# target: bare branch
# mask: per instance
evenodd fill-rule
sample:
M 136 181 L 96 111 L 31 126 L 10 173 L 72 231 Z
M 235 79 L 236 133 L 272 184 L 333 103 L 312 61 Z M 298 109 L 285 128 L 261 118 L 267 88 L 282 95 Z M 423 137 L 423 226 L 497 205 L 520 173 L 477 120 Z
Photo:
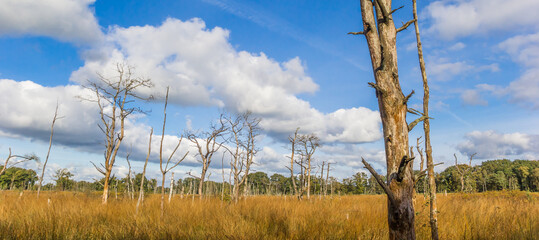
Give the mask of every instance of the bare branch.
M 410 94 L 409 94 L 405 97 L 403 102 L 405 103 L 403 104 L 407 104 L 407 103 L 411 97 L 412 97 L 415 92 L 413 89 Z
M 404 6 L 404 5 L 400 7 L 393 10 L 388 14 L 391 15 L 398 10 L 402 9 Z
M 397 32 L 397 33 L 402 31 L 406 29 L 407 29 L 408 26 L 416 21 L 414 18 L 413 20 L 411 20 L 403 24 L 403 26 L 402 26 L 396 30 Z
M 376 172 L 369 163 L 365 161 L 363 157 L 362 160 L 362 162 L 367 170 L 369 171 L 379 184 L 387 195 L 390 202 L 391 201 L 394 205 L 396 204 L 394 195 L 387 185 L 382 179 Z
M 407 112 L 415 115 L 425 115 L 423 114 L 417 110 L 412 108 L 407 108 Z
M 411 131 L 419 122 L 423 121 L 429 117 L 426 116 L 422 116 L 420 117 L 409 124 L 408 125 L 408 131 Z
M 94 167 L 95 167 L 97 171 L 104 175 L 106 175 L 106 173 L 103 169 L 99 167 L 92 161 L 90 161 Z M 101 166 L 104 168 L 106 167 Z

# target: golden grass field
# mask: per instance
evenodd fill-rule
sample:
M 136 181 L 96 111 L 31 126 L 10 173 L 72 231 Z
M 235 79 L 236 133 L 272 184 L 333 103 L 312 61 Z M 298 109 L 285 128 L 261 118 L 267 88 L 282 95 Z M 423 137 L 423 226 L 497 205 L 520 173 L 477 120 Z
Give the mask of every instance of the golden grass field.
M 43 192 L 38 200 L 34 192 L 25 192 L 21 197 L 19 192 L 2 191 L 0 195 L 0 239 L 7 239 L 387 239 L 386 198 L 382 195 L 336 196 L 319 200 L 318 195 L 310 200 L 299 201 L 290 197 L 270 196 L 262 196 L 250 197 L 235 204 L 223 202 L 216 198 L 203 200 L 188 198 L 181 199 L 177 194 L 170 204 L 166 204 L 164 216 L 160 217 L 160 195 L 148 195 L 141 211 L 135 216 L 136 200 L 111 196 L 109 204 L 103 207 L 99 193 L 61 192 Z M 438 195 L 440 239 L 539 239 L 539 194 L 520 192 L 490 192 L 486 193 Z M 428 222 L 428 206 L 421 195 L 417 195 L 416 208 L 416 227 L 417 239 L 429 239 L 430 233 Z

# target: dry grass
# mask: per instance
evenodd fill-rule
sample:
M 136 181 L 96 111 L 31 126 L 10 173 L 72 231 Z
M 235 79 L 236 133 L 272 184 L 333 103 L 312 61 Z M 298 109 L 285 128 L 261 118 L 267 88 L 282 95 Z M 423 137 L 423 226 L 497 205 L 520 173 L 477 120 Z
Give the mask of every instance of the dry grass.
M 0 239 L 7 239 L 387 239 L 386 201 L 384 196 L 372 196 L 368 195 L 336 197 L 318 200 L 318 196 L 311 201 L 299 201 L 289 198 L 264 196 L 248 198 L 236 204 L 223 203 L 217 199 L 193 200 L 189 198 L 181 199 L 177 195 L 166 208 L 164 217 L 160 219 L 159 204 L 160 196 L 149 196 L 142 211 L 136 217 L 135 212 L 135 202 L 127 199 L 114 199 L 106 206 L 101 206 L 99 194 L 60 192 L 45 192 L 40 199 L 36 199 L 35 193 L 25 192 L 21 198 L 17 192 L 4 191 L 0 193 Z M 539 194 L 529 194 L 521 192 L 492 192 L 483 194 L 450 194 L 446 197 L 439 194 L 439 218 L 441 239 L 536 239 L 539 234 Z M 416 207 L 417 214 L 416 229 L 418 239 L 429 239 L 428 210 L 422 196 L 418 196 Z M 51 206 L 46 202 L 50 196 Z

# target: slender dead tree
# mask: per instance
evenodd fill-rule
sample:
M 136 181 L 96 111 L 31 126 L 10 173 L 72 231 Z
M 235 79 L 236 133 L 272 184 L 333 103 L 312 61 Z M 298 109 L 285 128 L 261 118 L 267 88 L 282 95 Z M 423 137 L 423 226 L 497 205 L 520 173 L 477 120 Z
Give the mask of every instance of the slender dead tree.
M 429 169 L 424 169 L 424 162 L 425 162 L 423 150 L 420 146 L 422 142 L 420 141 L 421 137 L 419 137 L 418 139 L 417 137 L 416 148 L 417 152 L 420 157 L 420 170 L 418 174 L 416 174 L 415 179 L 415 187 L 416 186 L 420 179 L 424 177 L 425 177 L 426 173 Z M 423 188 L 423 194 L 425 198 L 430 195 L 430 191 L 428 191 L 428 187 L 427 183 L 428 179 L 423 182 L 422 190 Z
M 240 185 L 244 184 L 246 178 L 241 176 L 245 162 L 244 159 L 246 157 L 242 147 L 242 132 L 245 126 L 242 121 L 241 116 L 226 116 L 224 118 L 227 125 L 228 131 L 228 135 L 230 135 L 230 139 L 228 141 L 232 144 L 234 144 L 233 149 L 225 146 L 224 147 L 231 156 L 230 165 L 231 169 L 231 173 L 233 176 L 234 183 L 232 192 L 232 196 L 235 203 L 237 203 L 239 198 Z
M 167 173 L 171 170 L 177 166 L 185 159 L 189 152 L 187 151 L 184 156 L 178 159 L 173 165 L 169 166 L 170 163 L 176 152 L 180 146 L 183 139 L 183 134 L 180 138 L 177 145 L 169 156 L 164 167 L 163 166 L 163 145 L 165 132 L 166 122 L 166 110 L 168 102 L 169 88 L 168 86 L 167 88 L 164 109 L 164 117 L 163 121 L 162 134 L 160 144 L 159 156 L 160 166 L 160 170 L 162 174 L 161 197 L 161 218 L 164 213 L 164 207 L 165 185 L 165 178 Z
M 225 180 L 224 163 L 224 159 L 225 153 L 223 153 L 222 158 L 222 179 L 221 196 L 221 201 L 224 201 Z
M 328 187 L 329 176 L 330 168 L 330 164 L 332 163 L 328 162 L 327 166 L 326 177 L 325 186 L 324 195 L 327 195 Z
M 472 168 L 472 163 L 473 157 L 478 153 L 474 153 L 469 156 L 469 165 L 465 168 L 464 169 L 461 165 L 459 168 L 458 160 L 456 154 L 454 154 L 455 162 L 455 167 L 458 173 L 460 178 L 461 188 L 461 192 L 464 192 L 465 190 L 465 178 L 467 178 L 467 175 L 471 172 Z
M 412 94 L 405 96 L 401 89 L 398 72 L 396 43 L 397 33 L 407 28 L 414 20 L 409 21 L 397 30 L 391 15 L 398 9 L 392 10 L 392 0 L 360 0 L 363 27 L 363 31 L 349 33 L 356 35 L 365 35 L 370 54 L 375 83 L 369 83 L 376 91 L 383 128 L 387 170 L 387 182 L 385 183 L 369 164 L 363 160 L 364 164 L 384 190 L 388 198 L 388 222 L 390 239 L 415 239 L 415 213 L 413 203 L 414 179 L 412 165 L 413 158 L 408 156 L 409 147 L 408 138 L 408 132 L 414 127 L 413 123 L 409 126 L 406 120 L 406 115 L 408 111 L 407 103 Z
M 261 119 L 259 118 L 253 117 L 251 113 L 249 112 L 242 115 L 244 125 L 246 126 L 245 134 L 246 136 L 243 142 L 242 146 L 245 152 L 245 169 L 243 177 L 245 179 L 244 182 L 248 182 L 248 177 L 251 165 L 253 164 L 255 155 L 257 154 L 258 150 L 255 145 L 257 137 L 259 136 L 261 129 L 259 126 Z
M 143 100 L 148 100 L 152 97 L 145 98 L 137 94 L 136 90 L 139 88 L 152 86 L 151 80 L 133 76 L 134 67 L 122 64 L 116 64 L 116 70 L 118 75 L 112 78 L 108 78 L 98 73 L 98 81 L 93 82 L 89 82 L 89 86 L 84 86 L 95 94 L 95 98 L 79 97 L 83 100 L 96 102 L 99 108 L 101 122 L 98 126 L 105 135 L 105 140 L 104 163 L 100 163 L 101 167 L 92 162 L 94 166 L 100 173 L 104 175 L 104 189 L 101 203 L 106 204 L 109 196 L 109 188 L 111 176 L 117 154 L 125 135 L 125 121 L 129 115 L 135 112 L 143 113 L 139 107 L 130 106 L 136 99 Z
M 141 182 L 139 191 L 139 195 L 136 207 L 136 214 L 138 214 L 138 211 L 140 206 L 144 199 L 144 182 L 147 164 L 150 156 L 151 150 L 152 137 L 153 133 L 153 128 L 151 128 L 149 139 L 148 150 L 147 155 L 143 169 L 143 170 L 141 178 Z
M 294 159 L 296 151 L 295 147 L 296 147 L 297 142 L 298 138 L 298 134 L 299 128 L 297 128 L 294 134 L 294 137 L 290 136 L 288 138 L 291 144 L 291 152 L 290 161 L 291 163 L 289 168 L 288 166 L 286 167 L 290 170 L 292 183 L 293 185 L 293 193 L 294 195 L 298 195 L 298 190 L 295 179 L 294 170 L 294 164 L 295 160 Z
M 169 190 L 169 194 L 168 203 L 170 203 L 173 195 L 174 183 L 174 172 L 171 172 L 170 186 Z
M 40 193 L 42 185 L 42 180 L 43 182 L 44 175 L 50 154 L 50 151 L 52 146 L 52 142 L 54 131 L 54 127 L 55 123 L 58 118 L 58 103 L 57 103 L 51 126 L 51 132 L 49 141 L 49 145 L 48 150 L 45 161 L 43 165 L 41 176 L 40 176 L 38 185 L 37 194 L 37 198 L 39 198 Z
M 228 116 L 222 117 L 227 126 L 227 131 L 230 138 L 226 141 L 230 143 L 231 147 L 224 146 L 224 148 L 232 157 L 230 163 L 234 181 L 233 194 L 233 198 L 236 203 L 238 202 L 240 189 L 247 181 L 249 172 L 255 156 L 258 151 L 255 146 L 257 136 L 259 135 L 260 129 L 259 124 L 262 119 L 253 117 L 251 113 L 247 112 L 248 113 L 240 114 L 233 116 Z
M 197 177 L 200 181 L 198 189 L 198 193 L 201 200 L 203 196 L 203 189 L 205 177 L 211 163 L 213 155 L 220 149 L 223 144 L 218 142 L 218 138 L 227 130 L 225 126 L 222 121 L 219 121 L 219 126 L 211 126 L 211 132 L 204 132 L 200 134 L 188 133 L 188 139 L 197 146 L 198 154 L 200 158 L 199 162 L 203 163 L 200 177 Z
M 323 161 L 322 160 L 321 171 L 319 182 L 320 187 L 319 192 L 319 194 L 320 198 L 321 198 L 323 190 L 324 190 L 323 183 L 324 171 L 325 163 L 327 162 Z
M 307 199 L 310 199 L 311 185 L 311 180 L 312 164 L 313 156 L 316 150 L 320 145 L 320 139 L 316 135 L 312 134 L 305 135 L 300 135 L 299 139 L 299 143 L 302 148 L 298 150 L 302 157 L 301 159 L 306 161 L 304 165 L 302 160 L 300 165 L 305 169 L 303 175 L 306 175 L 306 179 L 304 179 L 305 185 L 304 183 L 305 190 L 301 191 L 307 193 Z
M 21 156 L 23 155 L 12 155 L 12 152 L 10 147 L 9 149 L 9 154 L 7 158 L 5 160 L 1 170 L 0 171 L 0 175 L 1 175 L 9 168 L 21 163 L 28 161 L 39 161 L 39 159 L 35 154 L 27 155 Z M 16 160 L 17 158 L 17 161 L 13 161 Z
M 417 5 L 416 0 L 412 0 L 413 4 L 413 14 L 417 45 L 419 62 L 422 76 L 424 93 L 423 100 L 423 118 L 424 116 L 423 124 L 425 139 L 425 152 L 427 163 L 428 175 L 429 191 L 430 215 L 431 237 L 435 240 L 439 239 L 438 234 L 437 211 L 436 186 L 434 172 L 434 167 L 432 153 L 432 149 L 430 141 L 430 132 L 429 109 L 429 89 L 423 52 L 420 38 L 418 18 L 417 13 Z M 421 155 L 421 161 L 423 164 L 423 155 Z
M 128 164 L 128 169 L 127 184 L 128 194 L 129 196 L 133 201 L 135 192 L 134 189 L 134 184 L 132 176 L 132 170 L 131 165 L 129 159 L 130 154 L 129 152 L 126 156 L 126 160 Z

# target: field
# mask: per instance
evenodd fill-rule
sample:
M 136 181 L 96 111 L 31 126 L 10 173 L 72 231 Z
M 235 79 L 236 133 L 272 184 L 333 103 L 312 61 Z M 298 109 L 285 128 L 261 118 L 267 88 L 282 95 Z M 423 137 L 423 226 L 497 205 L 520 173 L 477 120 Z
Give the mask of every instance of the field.
M 274 196 L 259 196 L 249 197 L 236 204 L 221 201 L 217 198 L 200 199 L 188 197 L 182 199 L 177 194 L 165 208 L 164 216 L 160 218 L 160 195 L 148 195 L 141 211 L 135 215 L 136 200 L 112 196 L 108 206 L 102 206 L 99 193 L 63 192 L 43 192 L 38 200 L 34 192 L 20 192 L 2 191 L 0 195 L 0 239 L 7 239 L 387 239 L 386 204 L 385 195 L 336 196 L 319 199 L 317 195 L 309 201 L 305 200 L 301 201 L 288 197 Z M 539 235 L 539 194 L 522 192 L 486 192 L 488 193 L 438 195 L 440 239 L 536 239 Z M 428 214 L 428 206 L 421 195 L 417 195 L 416 204 L 416 227 L 417 239 L 429 239 Z

